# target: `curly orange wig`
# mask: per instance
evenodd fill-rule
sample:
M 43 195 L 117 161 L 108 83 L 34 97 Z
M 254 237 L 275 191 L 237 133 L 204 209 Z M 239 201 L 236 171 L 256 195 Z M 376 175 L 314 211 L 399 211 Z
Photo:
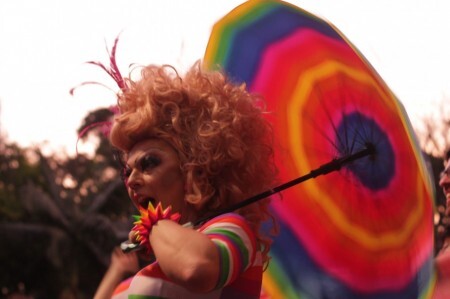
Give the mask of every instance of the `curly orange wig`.
M 172 66 L 157 66 L 151 65 L 143 68 L 140 79 L 136 81 L 130 79 L 126 81 L 128 88 L 119 97 L 120 115 L 116 117 L 110 135 L 111 143 L 126 154 L 137 142 L 150 138 L 159 138 L 171 145 L 178 153 L 187 188 L 186 201 L 195 206 L 202 216 L 229 206 L 268 189 L 275 184 L 276 170 L 273 160 L 272 128 L 263 116 L 264 102 L 257 96 L 249 93 L 244 85 L 233 84 L 224 74 L 218 71 L 206 71 L 201 69 L 200 63 L 196 63 L 182 78 Z M 270 245 L 270 240 L 260 232 L 260 224 L 270 217 L 267 207 L 267 200 L 263 200 L 236 211 L 246 218 L 256 231 L 258 240 L 263 247 L 265 261 Z

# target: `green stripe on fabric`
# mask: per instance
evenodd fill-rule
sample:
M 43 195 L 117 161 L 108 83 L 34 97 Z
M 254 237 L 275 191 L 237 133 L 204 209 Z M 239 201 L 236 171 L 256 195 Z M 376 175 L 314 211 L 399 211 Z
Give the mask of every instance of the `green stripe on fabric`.
M 249 253 L 248 249 L 245 245 L 244 242 L 240 236 L 234 232 L 233 231 L 221 228 L 214 228 L 212 229 L 207 231 L 206 233 L 207 235 L 212 233 L 226 236 L 227 237 L 232 240 L 232 242 L 236 244 L 239 248 L 239 252 L 242 252 L 242 266 L 244 270 L 249 264 Z
M 225 284 L 230 274 L 230 266 L 229 268 L 230 262 L 230 258 L 226 246 L 219 241 L 220 240 L 214 241 L 213 239 L 213 241 L 216 245 L 219 251 L 220 266 L 219 273 L 219 278 L 217 283 L 215 289 L 222 288 Z

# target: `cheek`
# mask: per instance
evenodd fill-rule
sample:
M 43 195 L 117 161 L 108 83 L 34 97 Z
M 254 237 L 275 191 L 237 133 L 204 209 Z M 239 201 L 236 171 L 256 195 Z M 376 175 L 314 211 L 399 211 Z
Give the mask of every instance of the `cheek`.
M 173 192 L 182 190 L 183 192 L 184 188 L 184 183 L 183 178 L 180 172 L 178 171 L 173 171 L 169 172 L 162 178 L 161 183 L 161 187 L 165 188 L 166 190 L 170 190 Z

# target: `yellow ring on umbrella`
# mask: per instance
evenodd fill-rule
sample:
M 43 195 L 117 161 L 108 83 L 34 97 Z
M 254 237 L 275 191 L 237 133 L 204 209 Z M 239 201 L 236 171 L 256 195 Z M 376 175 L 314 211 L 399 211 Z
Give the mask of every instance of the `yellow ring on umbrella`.
M 375 250 L 401 246 L 407 240 L 422 218 L 424 214 L 424 200 L 426 200 L 421 191 L 422 184 L 417 184 L 417 208 L 413 209 L 403 227 L 399 227 L 397 231 L 391 231 L 384 233 L 382 238 L 378 235 L 374 235 L 371 231 L 355 226 L 355 223 L 351 223 L 342 211 L 335 203 L 328 193 L 322 192 L 317 184 L 311 183 L 307 192 L 311 194 L 319 194 L 320 201 L 320 205 L 326 212 L 339 229 L 368 248 Z M 291 148 L 298 149 L 291 152 L 296 166 L 302 174 L 311 169 L 312 169 L 301 149 L 300 139 L 299 138 L 302 126 L 299 120 L 299 112 L 302 101 L 306 100 L 312 89 L 313 83 L 316 79 L 329 75 L 331 76 L 332 72 L 339 71 L 358 81 L 367 85 L 372 85 L 378 91 L 380 95 L 387 97 L 386 92 L 379 87 L 371 76 L 365 72 L 357 70 L 339 62 L 335 61 L 327 61 L 307 71 L 298 79 L 298 83 L 289 102 L 287 112 L 290 131 Z M 392 109 L 396 110 L 397 108 L 392 101 L 388 101 L 383 97 L 384 102 Z M 418 172 L 417 181 L 420 183 L 422 174 Z M 310 197 L 313 198 L 318 196 L 316 195 Z

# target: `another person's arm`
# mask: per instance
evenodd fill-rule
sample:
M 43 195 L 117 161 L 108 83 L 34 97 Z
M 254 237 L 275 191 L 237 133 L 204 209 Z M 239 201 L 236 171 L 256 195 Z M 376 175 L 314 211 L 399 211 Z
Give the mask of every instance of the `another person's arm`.
M 94 299 L 110 299 L 112 296 L 115 289 L 119 284 L 125 277 L 127 275 L 136 273 L 139 269 L 139 264 L 137 256 L 135 252 L 127 253 L 123 253 L 120 248 L 115 248 L 111 256 L 111 262 L 104 276 L 97 289 L 95 294 Z

